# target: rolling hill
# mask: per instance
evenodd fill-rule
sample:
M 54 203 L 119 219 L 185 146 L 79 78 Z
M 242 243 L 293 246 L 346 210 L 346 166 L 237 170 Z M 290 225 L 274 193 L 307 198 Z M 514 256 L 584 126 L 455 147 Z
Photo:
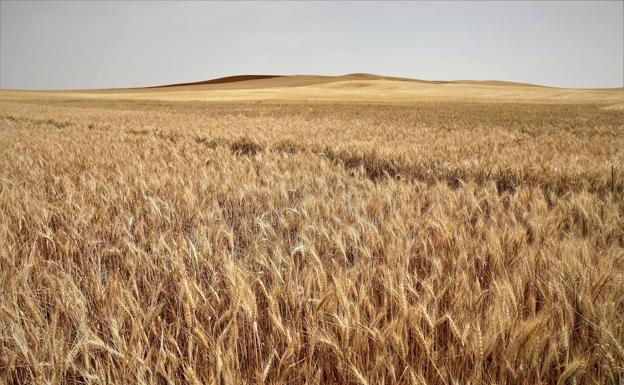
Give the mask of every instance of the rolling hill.
M 585 89 L 557 88 L 531 84 L 493 80 L 460 80 L 450 81 L 426 80 L 385 76 L 363 73 L 353 73 L 339 76 L 311 75 L 239 75 L 188 83 L 169 84 L 138 88 L 71 90 L 36 92 L 24 92 L 24 97 L 32 98 L 39 94 L 49 97 L 57 96 L 135 100 L 185 101 L 264 102 L 357 102 L 380 103 L 458 102 L 503 103 L 515 102 L 528 103 L 562 103 L 566 104 L 583 103 L 601 104 L 605 108 L 618 110 L 623 108 L 624 88 L 604 89 Z M 10 92 L 15 96 L 15 91 L 0 91 L 0 94 Z

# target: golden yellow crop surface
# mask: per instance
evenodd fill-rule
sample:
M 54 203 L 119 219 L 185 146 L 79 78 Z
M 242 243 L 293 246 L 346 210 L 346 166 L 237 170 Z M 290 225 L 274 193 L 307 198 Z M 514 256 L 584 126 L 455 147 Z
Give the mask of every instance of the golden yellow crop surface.
M 624 117 L 622 91 L 544 91 L 543 97 L 520 95 L 521 87 L 487 85 L 492 98 L 451 91 L 441 85 L 395 91 L 396 98 L 384 98 L 382 89 L 361 80 L 342 95 L 337 83 L 284 90 L 160 91 L 128 93 L 50 93 L 0 92 L 0 384 L 621 384 L 624 380 Z M 234 100 L 236 95 L 252 95 L 256 100 Z

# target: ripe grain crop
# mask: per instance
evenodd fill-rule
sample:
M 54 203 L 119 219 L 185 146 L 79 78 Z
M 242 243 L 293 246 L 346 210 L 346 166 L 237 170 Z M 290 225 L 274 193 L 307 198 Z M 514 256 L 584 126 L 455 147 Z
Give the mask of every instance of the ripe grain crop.
M 451 101 L 409 103 L 321 102 L 215 102 L 124 100 L 3 93 L 0 106 L 0 384 L 28 384 L 622 384 L 624 374 L 624 111 L 590 103 L 498 103 Z

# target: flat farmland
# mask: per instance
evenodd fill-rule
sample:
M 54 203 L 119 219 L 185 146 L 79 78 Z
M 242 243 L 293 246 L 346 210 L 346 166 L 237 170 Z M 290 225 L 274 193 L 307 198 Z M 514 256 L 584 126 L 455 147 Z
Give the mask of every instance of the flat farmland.
M 342 77 L 280 77 L 145 89 L 53 92 L 0 91 L 0 382 L 10 384 L 235 384 L 242 383 L 295 384 L 620 384 L 624 376 L 624 90 L 570 90 L 497 82 L 430 82 L 355 74 Z

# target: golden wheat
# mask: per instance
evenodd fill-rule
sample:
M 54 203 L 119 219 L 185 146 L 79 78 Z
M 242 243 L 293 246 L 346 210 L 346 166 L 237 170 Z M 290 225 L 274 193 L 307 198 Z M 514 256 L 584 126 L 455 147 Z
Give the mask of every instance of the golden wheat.
M 219 103 L 116 100 L 3 93 L 0 108 L 0 384 L 195 384 L 284 383 L 435 384 L 620 384 L 624 379 L 624 111 L 603 109 L 599 104 L 426 102 L 406 104 L 326 103 Z

